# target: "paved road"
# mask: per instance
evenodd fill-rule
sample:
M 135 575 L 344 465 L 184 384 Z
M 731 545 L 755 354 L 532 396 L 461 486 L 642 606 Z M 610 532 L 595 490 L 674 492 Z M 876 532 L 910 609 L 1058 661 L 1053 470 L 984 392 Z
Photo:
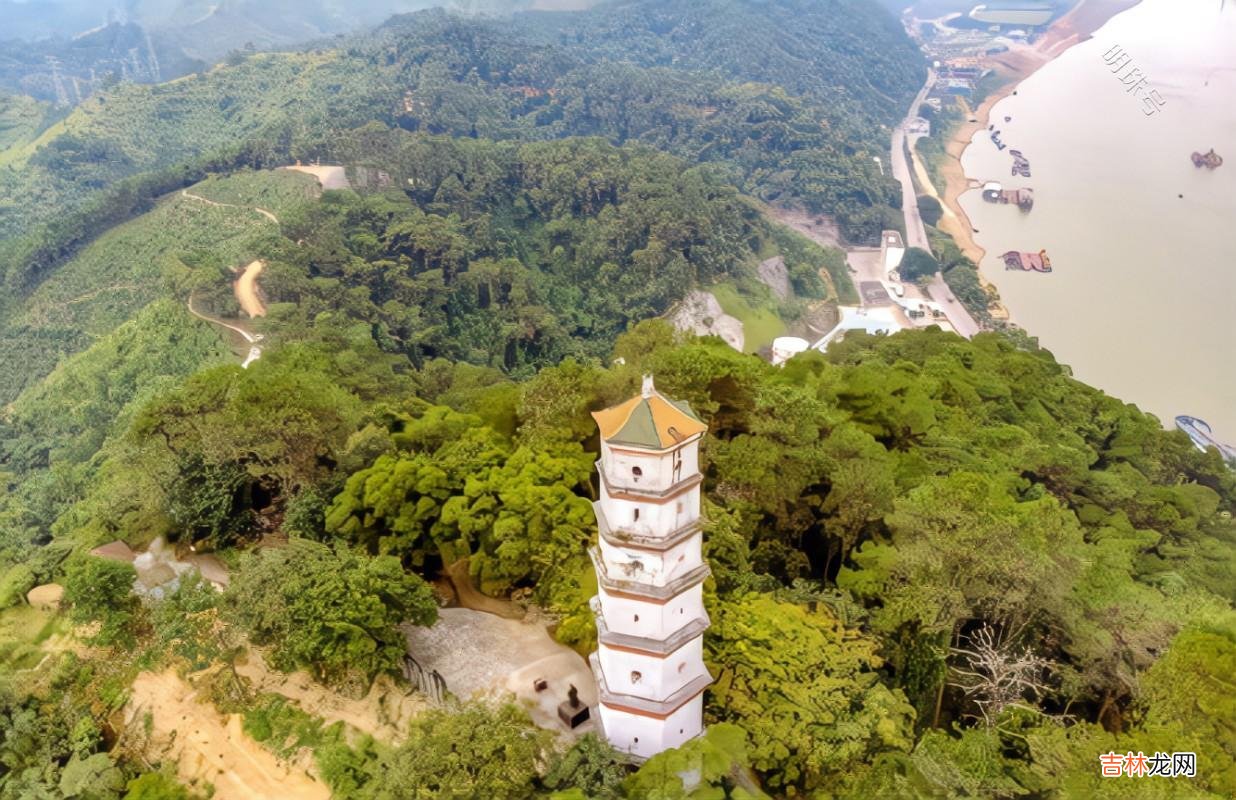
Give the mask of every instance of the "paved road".
M 891 167 L 894 178 L 901 184 L 907 246 L 930 250 L 929 242 L 924 225 L 919 214 L 909 161 L 906 155 L 906 131 L 909 121 L 918 116 L 918 109 L 935 83 L 936 77 L 934 70 L 929 70 L 927 80 L 912 104 L 905 120 L 893 132 L 891 143 Z M 957 332 L 969 339 L 982 329 L 951 292 L 940 273 L 936 273 L 928 284 L 928 294 L 943 307 L 950 323 Z

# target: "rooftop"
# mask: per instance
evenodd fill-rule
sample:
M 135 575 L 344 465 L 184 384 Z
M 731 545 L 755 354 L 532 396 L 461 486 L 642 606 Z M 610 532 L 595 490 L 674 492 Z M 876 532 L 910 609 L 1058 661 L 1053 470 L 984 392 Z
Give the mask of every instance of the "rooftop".
M 706 431 L 708 426 L 694 414 L 686 402 L 672 400 L 661 395 L 654 387 L 651 376 L 645 376 L 642 394 L 619 405 L 593 413 L 603 440 L 611 443 L 658 450 L 666 449 Z

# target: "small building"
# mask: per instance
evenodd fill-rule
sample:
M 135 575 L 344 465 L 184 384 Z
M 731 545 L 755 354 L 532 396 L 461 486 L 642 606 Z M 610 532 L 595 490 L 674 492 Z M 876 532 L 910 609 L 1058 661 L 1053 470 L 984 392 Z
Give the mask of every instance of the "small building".
M 931 126 L 929 121 L 922 117 L 915 117 L 907 123 L 907 135 L 930 136 L 931 132 Z
M 884 230 L 881 236 L 881 261 L 886 275 L 898 269 L 905 254 L 906 249 L 900 232 L 895 230 Z
M 810 348 L 810 343 L 800 337 L 777 337 L 773 342 L 771 350 L 771 363 L 775 366 L 781 366 L 795 355 L 804 352 Z
M 125 542 L 118 540 L 113 541 L 90 550 L 90 555 L 108 560 L 126 563 L 133 564 L 136 559 L 137 555 Z
M 967 79 L 953 78 L 943 79 L 939 88 L 945 95 L 958 96 L 969 98 L 972 96 L 974 87 L 973 82 Z
M 598 545 L 590 550 L 599 587 L 592 601 L 599 643 L 589 660 L 596 679 L 600 719 L 605 737 L 614 748 L 640 761 L 685 743 L 703 732 L 703 692 L 713 681 L 703 659 L 703 633 L 711 624 L 703 603 L 702 585 L 711 572 L 702 555 L 699 443 L 708 428 L 684 402 L 674 402 L 656 391 L 651 376 L 645 376 L 640 396 L 594 414 L 601 440 L 599 500 L 594 505 L 599 531 Z

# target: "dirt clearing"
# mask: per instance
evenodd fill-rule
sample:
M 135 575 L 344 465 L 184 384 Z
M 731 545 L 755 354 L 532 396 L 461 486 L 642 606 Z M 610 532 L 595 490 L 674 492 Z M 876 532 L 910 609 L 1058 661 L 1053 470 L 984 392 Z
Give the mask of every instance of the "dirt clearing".
M 352 699 L 331 690 L 314 681 L 308 673 L 301 671 L 286 674 L 272 671 L 260 655 L 251 651 L 244 660 L 236 665 L 237 673 L 251 681 L 253 692 L 278 694 L 292 701 L 303 710 L 324 720 L 327 724 L 339 722 L 388 743 L 398 744 L 412 719 L 429 706 L 425 697 L 398 686 L 388 677 L 379 677 L 364 698 Z
M 245 734 L 238 714 L 223 715 L 198 696 L 197 690 L 170 670 L 159 673 L 142 672 L 134 682 L 126 712 L 126 725 L 142 731 L 149 721 L 150 757 L 174 761 L 181 780 L 200 790 L 208 783 L 214 786 L 213 800 L 329 800 L 330 792 L 324 784 L 310 776 L 301 764 L 291 765 L 280 763 L 275 756 Z
M 323 190 L 338 190 L 351 188 L 343 166 L 305 166 L 300 164 L 283 168 L 289 170 L 308 174 L 315 177 Z

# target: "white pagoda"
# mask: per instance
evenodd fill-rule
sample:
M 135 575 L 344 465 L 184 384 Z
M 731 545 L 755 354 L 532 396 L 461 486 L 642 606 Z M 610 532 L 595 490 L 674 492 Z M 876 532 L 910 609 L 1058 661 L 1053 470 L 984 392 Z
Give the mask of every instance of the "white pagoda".
M 702 583 L 710 573 L 701 553 L 699 442 L 708 428 L 684 402 L 674 402 L 657 392 L 649 375 L 639 396 L 593 415 L 601 431 L 600 498 L 594 505 L 599 529 L 599 545 L 590 551 L 598 579 L 598 594 L 591 600 L 598 632 L 598 650 L 589 657 L 598 686 L 600 719 L 607 739 L 615 748 L 641 760 L 684 743 L 702 732 L 703 691 L 713 681 L 703 661 L 702 634 L 710 624 L 702 601 Z

